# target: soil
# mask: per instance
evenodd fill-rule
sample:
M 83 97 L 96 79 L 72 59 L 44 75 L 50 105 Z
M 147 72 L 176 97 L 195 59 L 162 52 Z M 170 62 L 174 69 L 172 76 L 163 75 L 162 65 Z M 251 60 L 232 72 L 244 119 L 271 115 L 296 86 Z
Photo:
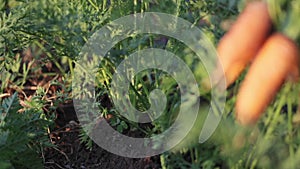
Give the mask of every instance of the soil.
M 159 156 L 138 159 L 128 158 L 123 157 L 110 153 L 95 144 L 94 143 L 90 151 L 84 144 L 80 143 L 79 135 L 80 133 L 80 125 L 76 122 L 77 120 L 75 114 L 70 114 L 70 112 L 76 113 L 72 109 L 72 104 L 68 105 L 64 105 L 62 110 L 68 110 L 68 116 L 62 115 L 59 117 L 67 117 L 67 119 L 59 118 L 58 123 L 61 124 L 66 121 L 65 126 L 51 132 L 51 141 L 56 147 L 46 149 L 44 157 L 45 159 L 45 169 L 55 169 L 59 168 L 70 169 L 94 169 L 98 168 L 105 169 L 153 169 L 160 168 L 159 160 Z M 65 111 L 58 110 L 58 113 L 64 114 Z

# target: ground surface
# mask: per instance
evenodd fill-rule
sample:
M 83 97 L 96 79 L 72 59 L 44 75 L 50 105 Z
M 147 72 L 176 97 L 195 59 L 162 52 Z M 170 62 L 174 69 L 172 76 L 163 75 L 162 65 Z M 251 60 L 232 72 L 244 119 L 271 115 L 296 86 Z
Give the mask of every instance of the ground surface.
M 71 105 L 67 105 L 65 109 L 69 111 L 69 115 L 67 119 L 60 118 L 58 123 L 62 125 L 65 121 L 65 126 L 51 132 L 51 141 L 58 147 L 47 148 L 44 155 L 45 157 L 45 168 L 48 169 L 66 168 L 67 169 L 80 168 L 84 169 L 87 168 L 92 169 L 96 168 L 115 169 L 153 169 L 160 168 L 159 162 L 157 157 L 138 159 L 127 158 L 118 156 L 114 154 L 108 152 L 95 144 L 93 146 L 91 150 L 87 149 L 86 146 L 80 143 L 79 135 L 80 127 L 76 121 L 76 116 L 71 114 L 76 112 L 72 111 Z M 58 113 L 63 113 L 63 111 L 58 111 Z

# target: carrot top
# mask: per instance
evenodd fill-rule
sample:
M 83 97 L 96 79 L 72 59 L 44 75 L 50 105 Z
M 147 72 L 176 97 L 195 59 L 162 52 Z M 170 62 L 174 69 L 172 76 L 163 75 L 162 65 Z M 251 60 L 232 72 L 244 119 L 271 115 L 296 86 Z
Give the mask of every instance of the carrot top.
M 292 40 L 294 40 L 299 46 L 300 42 L 300 31 L 299 27 L 300 23 L 300 1 L 298 0 L 267 0 L 268 4 L 269 10 L 270 15 L 274 24 L 274 27 L 277 31 L 281 32 Z

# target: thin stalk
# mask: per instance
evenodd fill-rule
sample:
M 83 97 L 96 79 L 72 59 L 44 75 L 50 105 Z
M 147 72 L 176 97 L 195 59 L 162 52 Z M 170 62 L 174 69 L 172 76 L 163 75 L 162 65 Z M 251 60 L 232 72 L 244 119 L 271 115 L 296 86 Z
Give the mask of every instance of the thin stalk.
M 161 154 L 160 156 L 160 160 L 162 169 L 167 169 L 166 160 L 165 154 Z
M 281 110 L 285 103 L 287 98 L 285 97 L 286 96 L 285 94 L 289 91 L 291 86 L 289 85 L 285 87 L 283 93 L 284 96 L 282 96 L 280 98 L 279 102 L 277 106 L 273 117 L 271 123 L 270 121 L 270 125 L 269 125 L 265 135 L 264 138 L 265 140 L 266 138 L 266 140 L 270 138 L 277 125 Z
M 287 125 L 288 129 L 288 137 L 289 151 L 290 157 L 292 160 L 292 168 L 295 168 L 295 164 L 294 160 L 295 154 L 293 146 L 293 117 L 292 106 L 292 102 L 291 97 L 287 97 L 287 101 L 288 121 Z

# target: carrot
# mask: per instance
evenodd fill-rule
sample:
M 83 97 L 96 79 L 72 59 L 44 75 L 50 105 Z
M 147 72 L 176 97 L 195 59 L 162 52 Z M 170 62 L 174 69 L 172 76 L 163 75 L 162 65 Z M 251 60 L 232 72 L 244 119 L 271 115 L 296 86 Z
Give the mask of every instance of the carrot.
M 295 76 L 299 76 L 298 67 L 298 60 L 299 52 L 296 44 L 291 40 L 284 35 L 280 33 L 275 33 L 270 36 L 260 50 L 255 59 L 251 65 L 247 74 L 240 88 L 237 96 L 236 107 L 236 114 L 237 118 L 240 123 L 245 125 L 252 124 L 257 121 L 260 116 L 265 110 L 267 106 L 272 100 L 289 74 Z
M 227 33 L 223 36 L 218 45 L 217 49 L 220 61 L 223 67 L 224 72 L 226 77 L 227 85 L 228 86 L 233 83 L 242 71 L 246 66 L 255 56 L 259 49 L 267 38 L 272 26 L 271 20 L 268 12 L 268 8 L 266 3 L 261 1 L 254 1 L 249 3 L 248 3 L 243 11 Z M 217 73 L 223 69 L 218 66 Z

